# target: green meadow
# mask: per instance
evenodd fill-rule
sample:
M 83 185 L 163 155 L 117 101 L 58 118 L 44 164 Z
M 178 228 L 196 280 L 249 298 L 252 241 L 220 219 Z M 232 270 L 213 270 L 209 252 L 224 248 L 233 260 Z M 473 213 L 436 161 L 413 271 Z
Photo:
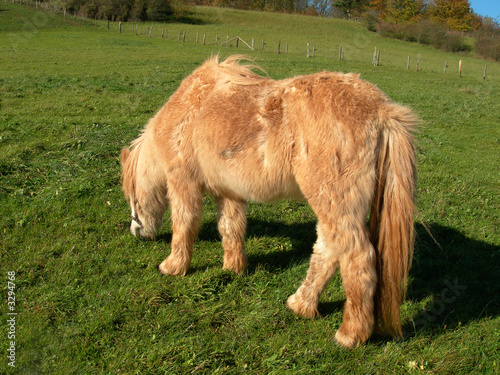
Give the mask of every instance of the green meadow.
M 500 64 L 465 55 L 451 54 L 416 44 L 382 38 L 353 21 L 197 7 L 186 23 L 123 23 L 121 34 L 118 24 L 62 16 L 26 6 L 0 1 L 0 238 L 1 274 L 0 373 L 33 374 L 411 374 L 500 374 L 500 151 Z M 402 341 L 376 335 L 355 351 L 337 347 L 332 339 L 341 322 L 344 297 L 340 276 L 334 277 L 320 299 L 320 319 L 300 319 L 285 308 L 285 302 L 305 276 L 315 236 L 315 216 L 304 202 L 283 201 L 270 205 L 248 204 L 248 228 L 245 240 L 249 269 L 242 277 L 222 270 L 222 252 L 213 199 L 206 196 L 203 220 L 190 271 L 185 277 L 163 277 L 156 267 L 170 252 L 171 227 L 168 216 L 155 241 L 141 241 L 129 234 L 130 212 L 121 192 L 119 153 L 139 134 L 144 125 L 166 101 L 186 75 L 214 53 L 225 57 L 235 53 L 250 56 L 275 80 L 323 70 L 353 71 L 382 88 L 393 100 L 412 107 L 422 120 L 417 137 L 418 161 L 417 240 L 407 299 L 402 308 L 405 337 Z M 254 37 L 254 51 L 234 39 L 228 46 L 219 44 L 238 36 L 249 44 Z M 374 47 L 381 51 L 379 67 L 371 65 Z M 344 50 L 344 60 L 339 62 L 339 46 Z M 462 60 L 462 79 L 458 73 L 458 61 Z M 414 66 L 420 53 L 419 72 Z M 305 57 L 308 42 L 311 57 Z

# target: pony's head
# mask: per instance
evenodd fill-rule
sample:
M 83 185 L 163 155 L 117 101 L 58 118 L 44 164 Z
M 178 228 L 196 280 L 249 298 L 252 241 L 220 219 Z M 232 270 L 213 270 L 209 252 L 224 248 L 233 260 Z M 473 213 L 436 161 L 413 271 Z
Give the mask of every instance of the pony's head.
M 141 136 L 132 145 L 132 150 L 122 149 L 121 156 L 121 161 L 122 171 L 121 178 L 122 186 L 125 197 L 129 204 L 131 209 L 131 220 L 130 230 L 133 235 L 142 238 L 152 239 L 161 225 L 163 215 L 167 207 L 167 192 L 166 184 L 162 179 L 154 160 L 150 160 L 148 152 L 144 152 L 142 143 L 143 140 Z

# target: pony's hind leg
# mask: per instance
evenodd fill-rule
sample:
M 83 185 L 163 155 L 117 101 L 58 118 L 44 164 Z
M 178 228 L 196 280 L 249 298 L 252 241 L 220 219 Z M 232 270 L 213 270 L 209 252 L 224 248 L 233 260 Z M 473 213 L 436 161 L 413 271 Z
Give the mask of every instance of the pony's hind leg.
M 224 252 L 223 268 L 234 272 L 241 275 L 246 269 L 247 260 L 243 248 L 243 242 L 246 226 L 246 219 L 245 214 L 246 202 L 227 198 L 217 198 L 218 208 L 218 228 L 219 232 L 222 237 L 222 244 Z
M 330 279 L 336 271 L 338 267 L 338 259 L 334 248 L 328 244 L 328 240 L 323 234 L 322 227 L 318 224 L 317 232 L 318 236 L 317 240 L 313 248 L 313 253 L 310 260 L 310 265 L 305 279 L 294 295 L 289 297 L 287 301 L 287 307 L 296 314 L 309 318 L 313 318 L 319 314 L 317 309 L 319 297 Z
M 371 169 L 369 163 L 359 164 L 351 163 L 345 165 L 352 173 L 335 173 L 335 170 L 330 168 L 331 160 L 323 160 L 320 156 L 315 158 L 316 168 L 301 166 L 302 174 L 298 174 L 300 186 L 318 219 L 317 231 L 318 236 L 306 278 L 295 294 L 289 298 L 288 305 L 291 310 L 306 317 L 314 317 L 317 313 L 317 305 L 319 297 L 327 283 L 339 266 L 347 299 L 346 303 L 343 323 L 336 335 L 336 339 L 339 344 L 348 347 L 353 347 L 367 340 L 374 330 L 374 297 L 377 283 L 375 251 L 369 240 L 366 222 L 372 188 Z M 323 181 L 318 184 L 319 175 Z
M 340 261 L 340 266 L 342 281 L 346 297 L 346 301 L 344 307 L 343 322 L 340 328 L 335 335 L 335 340 L 341 345 L 349 348 L 353 348 L 366 341 L 372 334 L 375 326 L 374 307 L 374 297 L 377 283 L 376 264 L 376 255 L 373 247 L 369 240 L 366 228 L 364 226 L 352 232 L 352 248 L 342 254 Z
M 345 227 L 341 224 L 334 226 L 324 225 L 320 222 L 318 226 L 318 239 L 315 245 L 306 278 L 294 295 L 288 299 L 287 306 L 295 313 L 303 316 L 312 318 L 318 315 L 317 308 L 319 297 L 329 280 L 340 266 L 343 285 L 347 298 L 344 309 L 343 323 L 336 334 L 335 339 L 340 345 L 351 348 L 356 346 L 365 341 L 371 336 L 374 328 L 374 297 L 377 279 L 375 265 L 376 256 L 373 247 L 369 241 L 366 229 L 363 224 L 357 229 Z
M 194 184 L 190 185 L 184 184 L 177 186 L 173 184 L 169 183 L 168 192 L 171 210 L 172 230 L 171 253 L 159 266 L 160 271 L 164 274 L 173 275 L 185 275 L 190 265 L 192 254 L 193 245 L 198 232 L 202 209 L 202 192 L 200 188 Z

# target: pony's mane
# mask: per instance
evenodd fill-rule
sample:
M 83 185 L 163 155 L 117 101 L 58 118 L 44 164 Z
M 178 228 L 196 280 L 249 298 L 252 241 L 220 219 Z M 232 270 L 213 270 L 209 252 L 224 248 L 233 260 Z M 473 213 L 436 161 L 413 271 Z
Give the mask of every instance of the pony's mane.
M 259 84 L 270 79 L 265 70 L 256 64 L 249 58 L 242 55 L 236 55 L 228 57 L 225 61 L 219 62 L 219 55 L 215 55 L 206 61 L 201 67 L 210 69 L 213 73 L 217 82 L 223 81 L 230 82 L 237 85 L 254 85 Z M 258 70 L 262 72 L 266 76 L 261 76 L 253 71 Z M 243 62 L 250 62 L 244 64 Z
M 122 170 L 121 179 L 123 191 L 125 196 L 129 199 L 135 196 L 135 176 L 136 174 L 138 157 L 144 140 L 144 130 L 143 133 L 136 139 L 132 142 L 130 148 L 129 147 L 130 152 L 126 160 L 123 165 Z
M 194 77 L 201 78 L 202 83 L 212 79 L 216 82 L 221 82 L 244 86 L 257 85 L 270 80 L 266 72 L 250 59 L 242 55 L 234 55 L 221 62 L 219 60 L 219 55 L 214 55 L 192 73 Z M 121 176 L 122 187 L 125 195 L 129 200 L 134 199 L 136 192 L 136 177 L 138 158 L 149 126 L 147 126 L 139 137 L 132 142 L 129 149 L 130 152 L 123 164 Z M 254 72 L 254 70 L 259 70 L 264 73 L 267 77 L 262 76 Z M 211 74 L 212 78 L 208 78 Z

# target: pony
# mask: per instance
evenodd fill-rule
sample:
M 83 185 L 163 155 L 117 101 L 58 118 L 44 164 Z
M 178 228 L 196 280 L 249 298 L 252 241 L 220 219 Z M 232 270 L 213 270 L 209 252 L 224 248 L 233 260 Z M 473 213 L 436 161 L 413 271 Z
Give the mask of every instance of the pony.
M 416 176 L 414 135 L 417 119 L 410 109 L 393 102 L 375 86 L 350 73 L 323 72 L 276 81 L 255 72 L 256 67 L 240 56 L 232 56 L 221 62 L 216 55 L 210 58 L 190 74 L 146 126 L 142 134 L 121 152 L 122 188 L 131 209 L 131 231 L 134 236 L 152 239 L 161 225 L 164 213 L 170 205 L 172 228 L 171 252 L 159 266 L 161 273 L 171 275 L 185 275 L 189 268 L 202 210 L 202 197 L 205 193 L 214 196 L 218 211 L 217 227 L 222 239 L 223 268 L 239 274 L 244 273 L 247 262 L 243 247 L 246 226 L 245 209 L 247 201 L 270 202 L 282 199 L 306 200 L 317 217 L 317 235 L 305 280 L 285 304 L 293 313 L 311 318 L 318 315 L 318 299 L 330 279 L 339 268 L 346 296 L 342 323 L 335 335 L 335 341 L 343 347 L 354 348 L 367 341 L 375 331 L 402 337 L 400 309 L 404 296 L 413 253 Z

